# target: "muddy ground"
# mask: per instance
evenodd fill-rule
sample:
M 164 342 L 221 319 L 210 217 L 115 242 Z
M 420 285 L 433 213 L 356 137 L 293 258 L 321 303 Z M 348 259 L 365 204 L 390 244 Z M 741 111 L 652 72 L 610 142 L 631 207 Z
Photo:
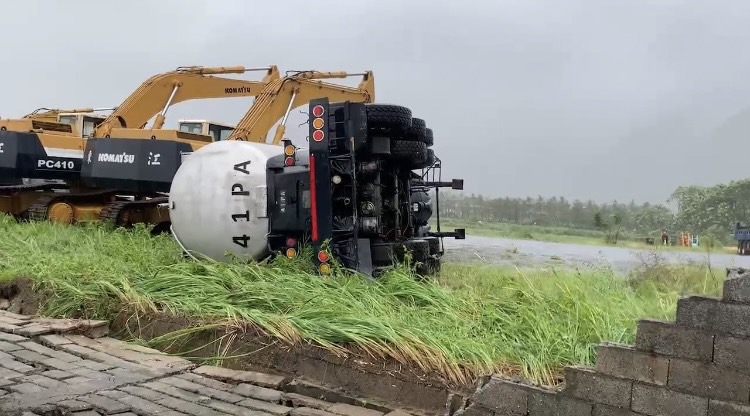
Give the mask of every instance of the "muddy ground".
M 467 236 L 465 240 L 445 239 L 446 261 L 491 264 L 522 267 L 545 266 L 577 266 L 590 267 L 609 266 L 617 273 L 624 274 L 641 265 L 646 261 L 653 261 L 654 250 L 584 245 L 568 243 L 558 243 L 529 240 L 520 240 L 473 236 Z M 690 251 L 675 251 L 659 250 L 658 255 L 662 261 L 674 263 L 693 263 L 704 264 L 710 259 L 704 250 L 697 249 Z M 750 267 L 750 256 L 711 253 L 710 258 L 713 267 Z

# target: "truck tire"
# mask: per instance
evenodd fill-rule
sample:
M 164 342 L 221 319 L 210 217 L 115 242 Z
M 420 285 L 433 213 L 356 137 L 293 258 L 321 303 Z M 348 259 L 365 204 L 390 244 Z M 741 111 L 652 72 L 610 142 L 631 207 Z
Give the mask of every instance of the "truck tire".
M 433 149 L 426 149 L 426 154 L 425 161 L 421 163 L 415 164 L 415 168 L 418 169 L 423 169 L 431 167 L 435 162 L 436 161 Z
M 421 237 L 428 242 L 429 250 L 430 255 L 435 255 L 440 253 L 440 241 L 439 237 L 429 236 L 427 237 Z
M 441 270 L 442 261 L 439 257 L 435 259 L 431 259 L 428 263 L 430 268 L 431 273 L 435 275 L 435 274 L 439 274 Z
M 371 249 L 372 261 L 374 265 L 378 266 L 393 265 L 395 257 L 394 248 L 392 243 L 381 242 L 383 243 L 371 243 Z
M 426 133 L 426 123 L 424 119 L 418 118 L 412 118 L 411 123 L 411 127 L 409 127 L 407 134 L 407 140 L 418 141 L 424 142 Z
M 410 169 L 415 169 L 415 167 L 424 163 L 427 157 L 427 149 L 425 143 L 421 142 L 400 140 L 394 140 L 391 144 L 391 154 L 394 159 L 405 162 L 409 164 Z
M 411 110 L 406 107 L 396 105 L 376 104 L 366 104 L 366 110 L 368 130 L 372 131 L 385 129 L 407 130 L 411 127 L 412 121 L 412 117 Z
M 425 131 L 425 137 L 424 141 L 427 146 L 427 147 L 431 147 L 434 143 L 434 141 L 433 132 L 431 128 L 426 128 Z
M 403 248 L 410 252 L 412 257 L 412 260 L 416 262 L 423 262 L 429 258 L 429 244 L 426 240 L 422 239 L 411 239 L 403 242 Z
M 439 274 L 441 267 L 441 260 L 437 258 L 431 258 L 418 265 L 415 270 L 418 277 L 425 278 Z

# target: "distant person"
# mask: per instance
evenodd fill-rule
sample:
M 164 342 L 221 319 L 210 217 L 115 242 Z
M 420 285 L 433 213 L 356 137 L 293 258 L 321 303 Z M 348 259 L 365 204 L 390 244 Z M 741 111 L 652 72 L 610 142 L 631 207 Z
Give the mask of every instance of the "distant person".
M 663 246 L 664 245 L 668 245 L 669 243 L 669 237 L 667 231 L 667 229 L 662 229 L 662 233 L 661 238 Z

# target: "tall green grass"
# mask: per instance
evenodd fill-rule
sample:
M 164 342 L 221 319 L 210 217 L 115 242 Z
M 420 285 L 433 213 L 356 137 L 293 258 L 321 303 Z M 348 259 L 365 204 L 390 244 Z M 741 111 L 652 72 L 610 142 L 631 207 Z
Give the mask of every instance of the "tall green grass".
M 676 267 L 648 264 L 629 279 L 616 278 L 609 270 L 525 270 L 446 264 L 437 282 L 418 282 L 404 269 L 395 270 L 375 283 L 341 272 L 325 278 L 313 274 L 298 261 L 278 261 L 268 265 L 246 265 L 205 262 L 197 263 L 184 259 L 169 236 L 150 237 L 145 229 L 111 231 L 103 226 L 64 227 L 38 223 L 18 224 L 10 219 L 0 217 L 0 279 L 28 276 L 51 294 L 42 311 L 49 316 L 84 316 L 106 320 L 124 312 L 143 318 L 161 313 L 193 316 L 199 322 L 258 329 L 287 343 L 312 342 L 336 352 L 354 348 L 442 374 L 451 381 L 463 382 L 478 374 L 501 372 L 517 373 L 537 383 L 552 384 L 564 364 L 592 364 L 595 344 L 602 341 L 632 342 L 637 318 L 672 319 L 677 298 L 684 292 L 718 294 L 721 282 L 700 266 Z

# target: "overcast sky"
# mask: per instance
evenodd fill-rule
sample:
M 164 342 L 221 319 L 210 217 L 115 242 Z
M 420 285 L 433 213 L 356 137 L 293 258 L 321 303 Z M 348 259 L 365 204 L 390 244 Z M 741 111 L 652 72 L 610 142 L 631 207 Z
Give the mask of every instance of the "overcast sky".
M 611 0 L 465 1 L 421 0 L 256 2 L 247 0 L 70 1 L 9 0 L 0 2 L 2 48 L 0 54 L 0 117 L 18 117 L 40 107 L 115 107 L 148 76 L 186 65 L 242 65 L 253 67 L 277 64 L 282 71 L 304 69 L 361 71 L 369 68 L 375 72 L 377 102 L 405 104 L 435 130 L 435 151 L 443 161 L 446 177 L 464 177 L 466 191 L 493 196 L 553 196 L 600 200 L 664 201 L 677 185 L 709 184 L 747 177 L 741 158 L 750 148 L 750 1 Z M 250 106 L 251 98 L 182 103 L 170 109 L 166 127 L 174 127 L 179 118 L 207 118 L 234 124 Z M 289 135 L 305 135 L 296 125 L 304 119 L 297 109 L 289 122 Z

